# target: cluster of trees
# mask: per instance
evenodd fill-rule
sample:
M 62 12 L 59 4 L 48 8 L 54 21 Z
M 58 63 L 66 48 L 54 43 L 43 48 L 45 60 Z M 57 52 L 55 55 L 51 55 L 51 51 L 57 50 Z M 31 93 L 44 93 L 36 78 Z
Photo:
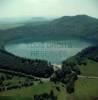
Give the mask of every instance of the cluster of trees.
M 62 63 L 62 68 L 56 71 L 55 72 L 53 76 L 53 78 L 52 76 L 50 80 L 54 82 L 54 83 L 61 82 L 66 85 L 66 88 L 67 92 L 71 94 L 72 93 L 75 91 L 75 82 L 78 78 L 78 74 L 79 76 L 81 74 L 80 70 L 76 65 L 69 63 L 65 61 Z
M 75 61 L 77 64 L 82 65 L 83 64 L 84 65 L 88 64 L 86 63 L 86 59 L 90 59 L 94 61 L 98 62 L 98 46 L 91 46 L 89 47 L 88 47 L 83 50 L 76 55 L 74 57 Z
M 51 90 L 50 93 L 51 94 L 45 93 L 38 95 L 34 95 L 34 100 L 57 100 L 57 95 L 56 97 L 53 91 L 54 90 Z
M 85 49 L 77 55 L 80 57 L 83 58 L 87 58 L 95 61 L 98 62 L 98 46 L 91 46 Z
M 27 78 L 23 81 L 18 80 L 20 81 L 16 83 L 13 83 L 9 81 L 5 82 L 6 80 L 10 80 L 15 81 L 13 80 L 14 76 L 7 74 L 3 75 L 1 75 L 0 78 L 0 91 L 5 91 L 19 88 L 31 86 L 34 84 L 33 81 L 33 80 Z
M 5 51 L 1 50 L 0 51 L 0 68 L 8 70 L 12 70 L 13 71 L 24 73 L 38 77 L 42 77 L 46 78 L 51 76 L 53 73 L 54 72 L 53 67 L 48 61 L 44 60 L 38 60 L 36 59 L 34 60 L 22 58 L 15 56 Z
M 17 84 L 10 84 L 10 83 L 6 85 L 1 84 L 3 85 L 0 85 L 0 91 L 5 91 L 15 89 L 24 87 L 28 87 L 33 85 L 33 82 L 28 83 L 30 82 L 25 82 L 23 83 L 19 84 L 21 83 Z

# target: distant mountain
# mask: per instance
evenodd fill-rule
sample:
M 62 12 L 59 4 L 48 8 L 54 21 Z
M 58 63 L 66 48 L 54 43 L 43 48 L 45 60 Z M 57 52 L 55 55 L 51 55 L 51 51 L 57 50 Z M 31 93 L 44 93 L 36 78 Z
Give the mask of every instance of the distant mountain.
M 96 37 L 98 37 L 98 19 L 93 18 L 85 15 L 76 15 L 78 16 L 74 16 L 68 17 L 70 16 L 65 16 L 61 18 L 57 19 L 52 22 L 51 26 L 55 31 L 56 29 L 55 34 L 59 34 L 63 36 L 64 36 L 68 35 L 81 37 L 89 39 L 94 39 L 92 38 L 97 39 Z
M 15 18 L 4 18 L 0 19 L 0 24 L 11 24 L 22 23 L 31 22 L 29 21 L 33 22 L 38 21 L 36 22 L 41 21 L 47 20 L 47 18 L 41 17 L 17 17 Z
M 27 38 L 32 37 L 32 39 L 60 39 L 64 39 L 70 37 L 68 38 L 75 37 L 81 38 L 94 41 L 96 41 L 94 40 L 98 41 L 98 19 L 90 17 L 91 16 L 82 15 L 79 15 L 75 16 L 64 16 L 60 18 L 56 19 L 52 21 L 42 22 L 39 24 L 40 23 L 34 24 L 33 25 L 30 21 L 30 23 L 25 25 L 26 26 L 21 26 L 19 27 L 6 30 L 0 32 L 0 36 L 1 34 L 5 40 L 8 40 L 18 38 L 25 38 L 25 37 Z
M 19 27 L 27 25 L 36 25 L 41 23 L 44 22 L 46 22 L 52 20 L 47 18 L 41 17 L 21 17 L 17 18 L 8 18 L 0 19 L 0 30 L 5 30 Z

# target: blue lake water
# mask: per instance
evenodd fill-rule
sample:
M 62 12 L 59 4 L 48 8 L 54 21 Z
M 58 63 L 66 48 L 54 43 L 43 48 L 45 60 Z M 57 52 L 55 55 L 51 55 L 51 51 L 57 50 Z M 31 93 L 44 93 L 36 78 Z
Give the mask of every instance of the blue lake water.
M 56 41 L 50 40 L 52 41 L 45 41 L 25 43 L 22 42 L 18 43 L 12 43 L 11 45 L 11 43 L 5 46 L 5 50 L 7 50 L 9 52 L 18 56 L 32 59 L 42 59 L 50 61 L 50 62 L 55 64 L 59 64 L 64 60 L 65 60 L 70 57 L 74 55 L 83 49 L 91 45 L 90 43 L 80 40 L 65 40 L 59 41 L 61 40 Z

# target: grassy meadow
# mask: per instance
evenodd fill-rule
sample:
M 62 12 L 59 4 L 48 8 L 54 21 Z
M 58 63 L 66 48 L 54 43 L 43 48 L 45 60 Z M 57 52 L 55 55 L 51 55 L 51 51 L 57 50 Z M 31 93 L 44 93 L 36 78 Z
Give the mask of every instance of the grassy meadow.
M 96 62 L 92 60 L 87 60 L 86 63 L 87 61 L 87 65 L 79 65 L 79 67 L 81 71 L 82 75 L 91 76 L 98 76 L 98 62 Z
M 32 100 L 33 96 L 36 94 L 48 93 L 52 90 L 53 90 L 55 95 L 57 96 L 58 100 L 67 100 L 67 98 L 69 98 L 67 93 L 66 92 L 65 87 L 62 86 L 62 84 L 59 84 L 55 85 L 55 84 L 51 82 L 47 82 L 45 83 L 39 84 L 28 87 L 25 87 L 20 89 L 16 89 L 5 91 L 0 93 L 0 100 L 26 100 L 27 97 L 29 99 L 27 100 Z M 75 93 L 73 94 L 73 98 L 76 100 L 92 100 L 98 96 L 98 79 L 80 79 L 76 82 Z M 56 87 L 59 87 L 60 89 L 60 91 L 57 90 Z M 8 97 L 3 97 L 6 96 Z M 6 99 L 1 99 L 4 98 Z

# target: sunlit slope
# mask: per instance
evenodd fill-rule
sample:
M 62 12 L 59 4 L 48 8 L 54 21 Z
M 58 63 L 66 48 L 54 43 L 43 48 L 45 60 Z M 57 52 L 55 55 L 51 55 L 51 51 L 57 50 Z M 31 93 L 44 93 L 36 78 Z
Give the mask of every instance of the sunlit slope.
M 80 70 L 81 70 L 81 74 L 87 76 L 98 76 L 98 47 L 96 46 L 91 46 L 93 47 L 89 47 L 83 50 L 76 55 L 66 60 L 68 61 L 65 61 L 71 64 L 74 64 L 78 66 L 79 66 Z

